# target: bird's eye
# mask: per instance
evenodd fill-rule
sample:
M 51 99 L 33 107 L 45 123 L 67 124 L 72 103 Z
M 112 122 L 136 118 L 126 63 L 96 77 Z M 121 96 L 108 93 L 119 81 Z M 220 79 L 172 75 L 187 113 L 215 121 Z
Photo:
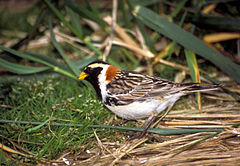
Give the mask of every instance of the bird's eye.
M 85 70 L 85 72 L 89 73 L 89 72 L 93 71 L 93 68 L 89 67 L 88 66 Z

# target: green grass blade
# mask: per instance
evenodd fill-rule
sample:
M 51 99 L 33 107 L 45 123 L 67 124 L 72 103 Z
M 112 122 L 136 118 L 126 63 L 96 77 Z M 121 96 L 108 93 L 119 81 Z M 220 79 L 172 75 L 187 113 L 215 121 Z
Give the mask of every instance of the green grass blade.
M 176 7 L 176 9 L 171 13 L 171 17 L 172 19 L 175 18 L 180 11 L 184 6 L 187 1 L 188 0 L 181 0 Z
M 67 64 L 71 70 L 72 70 L 75 75 L 75 76 L 79 76 L 80 72 L 79 71 L 75 65 L 65 54 L 63 50 L 57 42 L 55 36 L 55 34 L 53 32 L 52 23 L 50 17 L 49 18 L 49 27 L 51 36 L 51 40 L 53 44 L 58 51 L 61 56 Z
M 119 3 L 119 8 L 123 16 L 123 18 L 124 26 L 129 29 L 131 29 L 132 25 L 131 24 L 131 16 L 130 12 L 127 8 L 127 4 L 126 1 L 122 0 L 120 0 Z
M 74 28 L 78 31 L 78 33 L 81 37 L 82 39 L 83 37 L 82 27 L 80 23 L 80 18 L 79 17 L 71 8 L 67 7 L 66 8 L 66 9 L 70 17 L 70 19 Z
M 195 54 L 191 51 L 187 49 L 183 50 L 185 51 L 185 55 L 188 63 L 188 66 L 190 70 L 190 74 L 192 78 L 193 82 L 198 83 L 200 82 L 200 77 L 199 70 Z
M 165 2 L 169 1 L 167 0 L 138 0 L 136 1 L 139 5 L 144 6 L 148 6 L 152 5 L 156 3 Z
M 44 145 L 40 151 L 39 149 L 39 152 L 36 157 L 40 158 L 44 156 L 47 152 L 50 148 L 51 150 L 51 146 L 54 145 L 54 141 L 56 141 L 55 138 L 56 137 L 51 137 L 50 139 L 46 141 L 48 143 L 44 144 Z
M 77 80 L 77 77 L 76 77 L 67 71 L 62 69 L 57 66 L 54 66 L 54 65 L 47 62 L 38 58 L 31 56 L 25 53 L 19 52 L 15 50 L 8 48 L 5 47 L 0 45 L 0 49 L 4 50 L 4 51 L 8 52 L 17 56 L 25 59 L 34 61 L 52 68 L 53 70 L 62 74 L 69 77 L 74 79 Z
M 4 50 L 5 51 L 15 55 L 24 59 L 30 60 L 36 62 L 40 63 L 42 64 L 53 68 L 55 66 L 43 60 L 37 58 L 33 56 L 31 56 L 25 53 L 19 52 L 10 48 L 6 48 L 6 47 L 0 45 L 0 49 Z
M 222 129 L 163 129 L 151 128 L 147 131 L 149 132 L 158 134 L 163 135 L 174 135 L 189 134 L 197 133 L 202 132 L 220 132 L 224 130 Z
M 35 131 L 39 129 L 43 126 L 49 122 L 49 119 L 47 120 L 41 124 L 38 125 L 34 127 L 30 128 L 26 131 L 26 133 L 30 133 Z
M 90 11 L 85 7 L 77 3 L 72 0 L 66 0 L 64 1 L 67 6 L 80 15 L 85 17 L 95 22 L 99 25 L 105 29 L 108 27 L 106 23 L 101 19 L 103 18 L 101 18 L 93 12 Z
M 187 17 L 187 20 L 200 27 L 209 28 L 216 30 L 229 31 L 235 31 L 239 32 L 240 30 L 240 21 L 239 17 L 222 17 L 210 15 L 201 15 L 197 14 L 194 16 Z
M 177 25 L 168 21 L 152 11 L 144 7 L 137 5 L 135 7 L 134 5 L 133 15 L 138 19 L 142 21 L 145 25 L 158 32 L 168 37 L 177 42 L 186 48 L 193 51 L 199 55 L 207 59 L 213 63 L 223 71 L 225 72 L 231 77 L 239 83 L 240 83 L 240 67 L 229 59 L 217 51 L 213 49 L 194 36 L 190 33 L 182 29 Z
M 231 126 L 234 128 L 238 128 L 240 125 L 240 123 L 237 123 Z
M 201 132 L 219 132 L 223 130 L 224 129 L 167 129 L 153 128 L 149 128 L 147 132 L 152 133 L 163 135 L 174 135 L 187 134 L 191 134 Z M 97 127 L 104 128 L 114 129 L 125 130 L 138 131 L 142 131 L 145 129 L 143 128 L 128 127 L 120 126 L 115 126 L 99 125 L 92 125 L 88 127 L 99 128 Z
M 50 67 L 34 67 L 21 65 L 14 63 L 9 62 L 1 58 L 0 59 L 0 66 L 8 71 L 18 74 L 29 74 L 41 72 L 51 69 Z
M 190 72 L 191 77 L 194 83 L 200 83 L 200 74 L 196 58 L 196 55 L 191 51 L 187 49 L 184 49 L 186 58 L 188 63 L 188 65 Z M 196 92 L 196 97 L 198 105 L 199 110 L 201 110 L 201 96 L 200 92 Z
M 68 22 L 67 21 L 65 18 L 57 8 L 47 0 L 44 0 L 44 1 L 47 5 L 57 17 L 61 20 L 63 24 L 69 28 L 74 34 L 82 40 L 81 36 L 76 29 L 72 27 L 70 23 Z
M 180 148 L 175 150 L 175 151 L 179 151 L 176 153 L 178 154 L 183 151 L 188 149 L 193 146 L 204 141 L 217 135 L 220 133 L 221 133 L 221 131 L 217 131 L 219 132 L 216 132 L 207 136 L 204 137 L 200 139 L 194 141 L 190 144 L 188 144 Z
M 42 81 L 46 80 L 50 77 L 52 78 L 56 78 L 61 76 L 60 74 L 52 71 L 48 71 L 50 72 L 42 72 L 37 74 L 33 73 L 33 74 L 22 75 L 6 76 L 1 76 L 0 79 L 0 84 L 3 84 L 10 81 L 21 80 L 38 80 Z
M 133 63 L 132 69 L 130 70 L 134 70 L 139 66 L 139 62 L 137 58 L 136 60 L 136 57 L 133 56 L 131 52 L 126 49 L 122 47 L 121 50 L 124 54 L 125 55 L 127 56 L 129 60 Z
M 56 58 L 49 56 L 39 54 L 35 53 L 28 53 L 29 55 L 42 60 L 54 66 L 60 67 L 61 68 L 65 70 L 67 70 L 67 66 L 65 65 L 64 67 L 63 64 L 58 61 L 57 58 Z
M 187 134 L 191 134 L 201 132 L 220 132 L 224 130 L 222 129 L 165 129 L 155 128 L 152 128 L 148 129 L 148 132 L 157 134 L 166 135 L 174 135 Z M 122 126 L 117 126 L 99 125 L 90 125 L 87 127 L 94 128 L 101 128 L 112 129 L 125 130 L 138 131 L 142 131 L 145 129 L 143 128 L 128 127 Z M 49 124 L 50 123 L 36 122 L 21 121 L 7 120 L 0 120 L 0 123 L 11 123 L 24 124 L 41 125 L 41 124 L 45 125 L 49 125 Z M 79 124 L 61 123 L 57 123 L 51 122 L 51 124 L 50 125 L 55 126 L 61 126 L 78 127 L 82 127 L 87 125 Z
M 100 13 L 101 13 L 103 12 L 98 10 L 102 8 L 100 7 L 101 1 L 95 1 L 97 2 L 93 4 L 92 2 L 88 0 L 84 0 L 84 4 L 85 8 L 87 8 L 93 15 L 98 16 L 99 16 L 100 20 L 102 20 L 101 15 L 100 17 Z

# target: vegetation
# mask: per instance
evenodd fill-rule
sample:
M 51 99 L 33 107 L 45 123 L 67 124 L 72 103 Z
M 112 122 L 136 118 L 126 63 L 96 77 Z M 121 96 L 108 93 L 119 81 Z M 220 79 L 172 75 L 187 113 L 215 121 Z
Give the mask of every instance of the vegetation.
M 240 104 L 235 101 L 240 101 L 239 92 L 240 75 L 239 58 L 239 31 L 240 23 L 239 12 L 239 2 L 235 0 L 195 1 L 140 0 L 126 1 L 122 0 L 104 1 L 81 1 L 67 0 L 57 1 L 46 0 L 33 2 L 29 8 L 13 12 L 2 8 L 0 14 L 0 51 L 0 65 L 1 69 L 0 84 L 0 136 L 1 140 L 0 163 L 7 165 L 16 165 L 22 163 L 37 164 L 56 164 L 60 165 L 69 164 L 93 165 L 97 163 L 103 165 L 127 164 L 131 165 L 146 164 L 165 165 L 188 164 L 219 164 L 231 162 L 236 163 L 240 161 L 239 155 L 239 132 L 240 116 L 239 112 Z M 196 93 L 196 103 L 193 96 L 187 96 L 178 102 L 170 113 L 148 131 L 150 134 L 145 138 L 129 142 L 125 140 L 132 132 L 141 131 L 142 121 L 119 125 L 122 120 L 118 118 L 105 108 L 97 98 L 93 89 L 87 82 L 78 82 L 78 76 L 84 66 L 97 59 L 105 60 L 122 69 L 133 70 L 181 82 L 208 82 L 224 84 L 223 90 L 212 93 L 206 93 L 202 99 L 200 93 Z

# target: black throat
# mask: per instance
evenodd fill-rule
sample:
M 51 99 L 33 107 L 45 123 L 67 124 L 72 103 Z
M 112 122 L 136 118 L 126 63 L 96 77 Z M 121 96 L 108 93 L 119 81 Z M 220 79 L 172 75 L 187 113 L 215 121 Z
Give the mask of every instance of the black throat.
M 100 68 L 96 68 L 92 71 L 88 71 L 85 73 L 90 74 L 84 79 L 90 82 L 94 88 L 99 99 L 102 101 L 102 96 L 99 83 L 98 78 L 98 76 L 102 70 L 102 68 L 98 67 Z
M 99 81 L 97 80 L 89 80 L 90 84 L 91 83 L 95 90 L 98 98 L 102 101 L 102 96 L 101 91 L 99 85 Z

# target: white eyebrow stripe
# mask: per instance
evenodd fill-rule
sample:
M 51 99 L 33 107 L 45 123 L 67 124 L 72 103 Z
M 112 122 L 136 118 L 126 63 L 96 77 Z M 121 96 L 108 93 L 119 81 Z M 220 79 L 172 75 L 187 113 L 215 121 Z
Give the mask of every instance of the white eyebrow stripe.
M 109 66 L 106 64 L 95 63 L 88 66 L 89 67 L 94 67 L 92 68 L 96 67 L 100 67 Z

